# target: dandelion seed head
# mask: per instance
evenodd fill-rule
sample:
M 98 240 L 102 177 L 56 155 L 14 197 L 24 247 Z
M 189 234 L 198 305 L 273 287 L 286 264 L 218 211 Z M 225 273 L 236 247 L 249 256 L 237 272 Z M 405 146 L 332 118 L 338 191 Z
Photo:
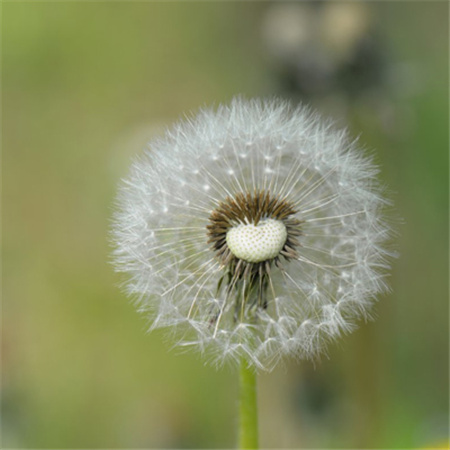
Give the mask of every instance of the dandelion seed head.
M 382 214 L 386 203 L 376 179 L 378 169 L 346 134 L 304 107 L 293 108 L 284 101 L 247 101 L 237 97 L 230 105 L 202 111 L 195 116 L 175 124 L 163 138 L 154 140 L 132 166 L 129 175 L 120 186 L 113 228 L 116 267 L 128 275 L 127 288 L 142 312 L 152 319 L 152 328 L 169 327 L 176 335 L 180 346 L 197 348 L 218 365 L 245 356 L 258 369 L 272 369 L 282 357 L 312 358 L 326 349 L 327 344 L 355 328 L 358 319 L 368 318 L 376 296 L 386 290 L 385 280 L 391 254 L 386 245 L 390 232 Z

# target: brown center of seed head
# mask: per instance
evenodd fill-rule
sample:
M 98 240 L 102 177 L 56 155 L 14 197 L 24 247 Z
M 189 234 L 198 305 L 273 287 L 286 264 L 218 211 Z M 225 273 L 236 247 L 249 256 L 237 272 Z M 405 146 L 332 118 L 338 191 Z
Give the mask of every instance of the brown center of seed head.
M 301 221 L 294 217 L 297 212 L 292 203 L 285 198 L 272 196 L 270 192 L 265 190 L 258 190 L 253 193 L 238 193 L 233 197 L 228 197 L 211 213 L 207 227 L 208 242 L 226 271 L 227 283 L 227 297 L 233 289 L 240 291 L 242 282 L 246 286 L 247 294 L 254 299 L 249 301 L 263 307 L 267 307 L 266 292 L 272 264 L 283 270 L 281 262 L 281 256 L 287 261 L 298 258 L 297 249 L 300 245 L 297 239 L 301 234 Z M 233 254 L 227 244 L 227 232 L 235 226 L 252 224 L 257 226 L 260 220 L 271 219 L 283 222 L 287 235 L 286 240 L 278 255 L 265 261 L 251 262 L 240 259 Z

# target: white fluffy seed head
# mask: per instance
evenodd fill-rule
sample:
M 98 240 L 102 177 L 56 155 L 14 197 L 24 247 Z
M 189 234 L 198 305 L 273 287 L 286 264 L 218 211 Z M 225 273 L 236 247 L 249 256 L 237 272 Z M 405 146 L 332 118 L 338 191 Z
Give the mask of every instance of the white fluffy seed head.
M 286 241 L 287 235 L 286 228 L 282 221 L 271 219 L 261 220 L 257 225 L 251 224 L 240 224 L 231 228 L 226 235 L 226 241 L 231 253 L 238 258 L 248 262 L 256 263 L 272 259 L 279 255 Z
M 176 332 L 181 346 L 193 346 L 218 364 L 246 356 L 256 368 L 271 369 L 283 355 L 310 359 L 324 350 L 329 342 L 354 329 L 358 319 L 368 317 L 376 296 L 386 289 L 385 279 L 391 254 L 386 247 L 390 232 L 383 217 L 385 202 L 376 179 L 378 170 L 343 130 L 335 130 L 331 124 L 302 106 L 294 108 L 284 101 L 246 101 L 237 97 L 230 105 L 202 111 L 195 117 L 174 125 L 165 136 L 150 143 L 149 148 L 133 165 L 119 192 L 113 228 L 116 267 L 128 275 L 128 292 L 135 298 L 140 310 L 151 318 L 153 328 L 167 327 Z M 241 202 L 233 208 L 242 216 L 253 216 L 262 200 L 255 193 L 268 193 L 266 205 L 276 200 L 292 208 L 280 224 L 276 218 L 262 215 L 257 226 L 241 220 L 230 229 L 218 213 L 233 204 L 230 198 Z M 251 215 L 246 211 L 248 198 L 253 201 Z M 208 229 L 214 211 L 214 230 Z M 220 232 L 227 233 L 221 241 Z

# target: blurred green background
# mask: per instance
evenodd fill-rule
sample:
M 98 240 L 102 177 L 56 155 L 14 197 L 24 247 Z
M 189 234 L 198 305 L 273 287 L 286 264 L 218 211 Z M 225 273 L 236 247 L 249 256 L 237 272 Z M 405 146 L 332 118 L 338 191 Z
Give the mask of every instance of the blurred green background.
M 271 448 L 444 448 L 448 435 L 448 2 L 287 3 L 277 2 L 3 2 L 3 223 L 2 436 L 4 448 L 233 448 L 236 438 L 237 374 L 231 367 L 217 372 L 193 354 L 174 352 L 162 333 L 145 334 L 146 324 L 118 287 L 120 280 L 109 264 L 108 228 L 117 181 L 126 174 L 131 157 L 140 152 L 150 138 L 184 113 L 212 103 L 228 102 L 235 93 L 247 96 L 281 96 L 309 103 L 349 128 L 369 151 L 374 150 L 395 205 L 391 214 L 399 232 L 395 244 L 402 256 L 393 264 L 392 294 L 382 298 L 377 308 L 378 318 L 330 348 L 329 353 L 316 363 L 287 361 L 283 367 L 259 377 L 261 446 Z

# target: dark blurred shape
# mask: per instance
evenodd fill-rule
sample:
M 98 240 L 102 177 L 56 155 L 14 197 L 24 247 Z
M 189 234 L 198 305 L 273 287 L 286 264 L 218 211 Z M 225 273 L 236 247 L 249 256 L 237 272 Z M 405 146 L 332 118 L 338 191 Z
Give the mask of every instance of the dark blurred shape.
M 324 378 L 322 375 L 308 367 L 303 372 L 296 387 L 293 399 L 296 408 L 304 414 L 314 416 L 317 420 L 328 414 L 335 402 L 336 393 L 335 392 L 336 386 L 332 386 L 329 379 Z
M 269 6 L 264 17 L 262 27 L 263 37 L 272 68 L 283 93 L 292 96 L 301 96 L 303 99 L 331 94 L 337 91 L 342 91 L 349 96 L 356 96 L 366 89 L 384 83 L 386 58 L 382 44 L 376 36 L 376 32 L 369 10 L 370 6 L 360 2 L 299 2 L 293 3 L 277 2 Z

